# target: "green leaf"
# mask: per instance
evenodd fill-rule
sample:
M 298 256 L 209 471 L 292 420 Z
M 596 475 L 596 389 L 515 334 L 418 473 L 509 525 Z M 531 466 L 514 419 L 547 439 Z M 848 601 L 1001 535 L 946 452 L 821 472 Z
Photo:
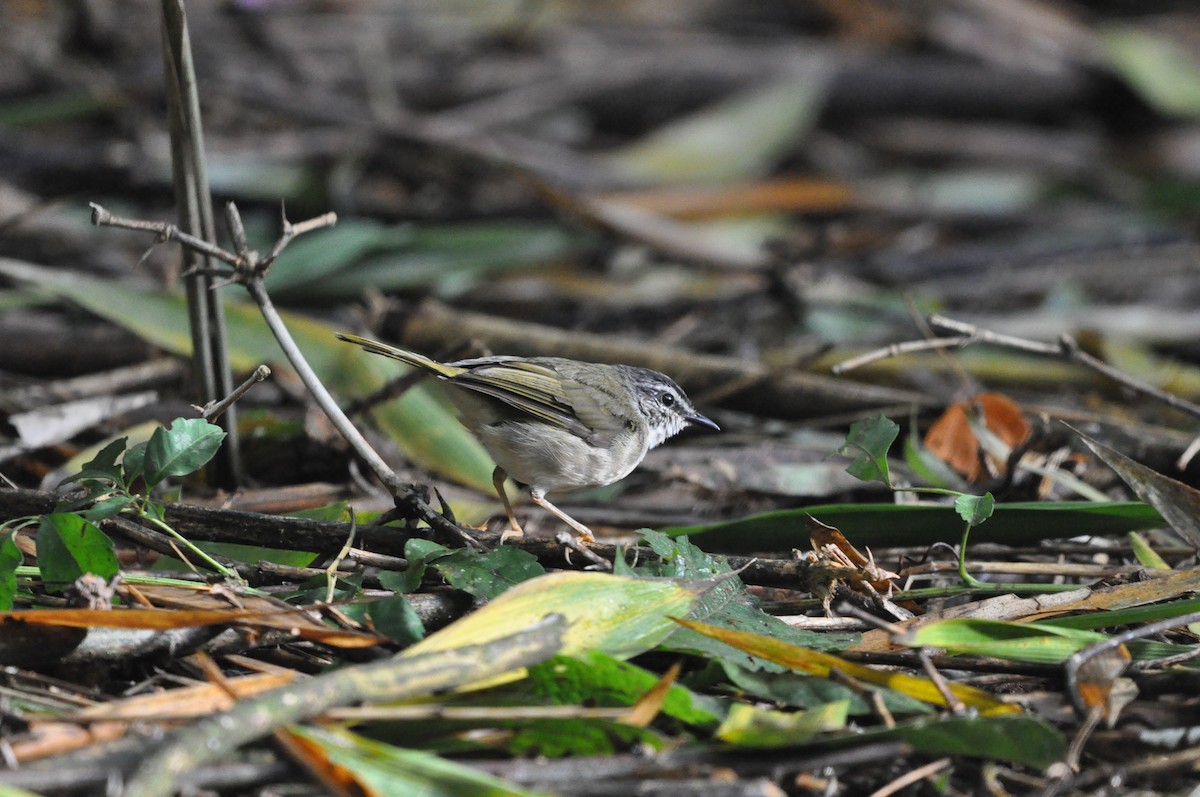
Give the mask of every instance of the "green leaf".
M 149 486 L 153 486 L 168 478 L 182 476 L 193 473 L 209 461 L 217 452 L 226 434 L 221 428 L 201 418 L 187 419 L 179 418 L 173 421 L 169 430 L 161 428 L 155 431 L 148 444 L 145 456 L 145 478 Z
M 107 581 L 117 574 L 119 567 L 111 541 L 94 525 L 75 514 L 67 513 L 55 513 L 44 516 L 38 530 L 37 541 L 37 562 L 44 581 L 59 588 L 72 583 L 85 573 L 91 573 Z
M 939 647 L 957 654 L 985 656 L 1017 661 L 1051 664 L 1061 663 L 1072 654 L 1088 646 L 1108 639 L 1108 635 L 1052 622 L 1020 623 L 961 618 L 933 622 L 913 630 L 896 640 L 914 647 Z M 1134 640 L 1127 645 L 1132 657 L 1139 660 L 1159 658 L 1188 653 L 1189 646 L 1144 640 Z
M 661 750 L 667 746 L 664 740 L 651 731 L 606 719 L 564 719 L 560 720 L 540 720 L 523 722 L 515 730 L 506 747 L 511 754 L 521 756 L 561 757 L 569 755 L 578 756 L 610 756 L 635 746 L 641 746 L 654 751 Z
M 592 649 L 574 657 L 560 656 L 529 668 L 529 679 L 508 689 L 518 696 L 530 694 L 540 702 L 550 702 L 557 705 L 592 705 L 604 707 L 632 706 L 656 685 L 660 677 L 651 671 Z M 724 710 L 716 699 L 697 694 L 676 683 L 669 688 L 660 713 L 692 726 L 708 728 L 717 725 Z
M 128 495 L 121 494 L 97 501 L 91 506 L 77 513 L 89 521 L 97 524 L 105 520 L 116 516 L 130 504 L 132 500 Z
M 1163 559 L 1141 533 L 1131 531 L 1127 536 L 1133 555 L 1141 565 L 1150 569 L 1163 570 L 1171 570 L 1170 565 Z
M 546 573 L 534 555 L 511 546 L 501 546 L 492 551 L 482 552 L 467 548 L 451 549 L 427 540 L 413 538 L 405 544 L 405 555 L 409 564 L 402 583 L 404 593 L 418 590 L 427 566 L 433 566 L 451 586 L 469 593 L 478 599 L 490 600 L 515 585 Z
M 60 484 L 66 484 L 77 481 L 102 481 L 117 485 L 122 484 L 122 471 L 116 462 L 125 451 L 128 441 L 128 437 L 121 437 L 111 442 L 99 451 L 93 459 L 83 465 L 79 473 L 73 475 L 63 480 Z
M 409 599 L 402 595 L 397 594 L 390 597 L 377 600 L 367 604 L 367 615 L 376 631 L 386 635 L 405 647 L 425 637 L 426 631 L 423 623 Z
M 810 74 L 737 94 L 687 117 L 664 125 L 639 141 L 606 155 L 606 159 L 619 175 L 630 180 L 668 184 L 707 184 L 728 183 L 765 175 L 784 153 L 796 146 L 816 120 L 824 99 L 827 76 L 814 70 Z
M 148 441 L 131 446 L 125 453 L 122 459 L 122 468 L 124 476 L 124 484 L 130 488 L 144 474 L 146 453 L 148 445 Z
M 14 540 L 14 532 L 9 532 L 0 537 L 0 611 L 12 611 L 17 588 L 16 569 L 22 564 L 23 558 L 22 553 Z
M 1091 631 L 1049 627 L 1030 623 L 1018 623 L 973 619 L 951 619 L 932 622 L 918 627 L 900 637 L 897 641 L 913 647 L 939 647 L 953 653 L 995 657 L 1008 660 L 1042 663 L 1059 663 L 1081 648 L 1106 639 L 1105 635 Z
M 742 703 L 733 704 L 725 720 L 715 733 L 716 737 L 725 742 L 744 747 L 770 748 L 805 744 L 819 734 L 843 729 L 847 718 L 849 701 L 836 701 L 808 711 L 786 712 L 761 708 Z
M 513 546 L 500 546 L 495 549 L 482 554 L 470 549 L 463 548 L 443 557 L 433 560 L 432 564 L 450 585 L 481 599 L 493 599 L 515 585 L 545 574 L 545 570 L 534 555 Z
M 391 577 L 390 587 L 397 591 L 405 593 L 412 593 L 419 589 L 429 565 L 432 560 L 452 553 L 452 549 L 432 541 L 420 538 L 412 538 L 405 543 L 404 554 L 408 565 L 401 575 L 401 582 L 396 585 L 395 578 Z
M 532 268 L 551 261 L 559 261 L 579 250 L 584 239 L 558 224 L 507 221 L 466 223 L 449 225 L 383 225 L 371 220 L 347 219 L 318 235 L 304 236 L 293 241 L 267 279 L 267 288 L 276 299 L 290 296 L 309 301 L 315 296 L 326 302 L 339 298 L 356 298 L 369 288 L 383 291 L 432 289 L 441 296 L 455 295 L 477 283 L 479 279 L 493 273 Z
M 1051 726 L 1042 720 L 1026 716 L 984 716 L 973 718 L 943 717 L 919 719 L 892 729 L 860 732 L 845 740 L 851 747 L 889 740 L 901 740 L 911 744 L 916 751 L 932 755 L 959 755 L 1005 761 L 1043 769 L 1063 759 L 1066 753 L 1065 739 Z
M 685 537 L 672 538 L 658 531 L 643 528 L 643 541 L 664 559 L 662 565 L 648 565 L 637 568 L 642 574 L 687 579 L 706 579 L 724 577 L 701 597 L 691 615 L 719 627 L 753 631 L 778 638 L 797 645 L 823 650 L 843 649 L 858 643 L 860 634 L 816 632 L 796 628 L 761 610 L 747 593 L 740 579 L 729 576 L 732 570 L 723 558 L 710 555 L 693 544 Z M 665 649 L 697 653 L 717 661 L 734 663 L 748 670 L 766 669 L 775 672 L 781 668 L 770 662 L 744 653 L 681 626 L 661 645 Z
M 321 749 L 331 762 L 352 773 L 357 783 L 378 797 L 544 797 L 538 793 L 519 788 L 469 766 L 456 763 L 427 752 L 393 746 L 332 727 L 292 726 L 290 731 Z
M 1200 117 L 1200 67 L 1189 49 L 1185 49 L 1170 37 L 1139 27 L 1128 25 L 1112 27 L 1103 32 L 1100 40 L 1107 49 L 1110 62 L 1115 71 L 1149 104 L 1165 115 L 1194 118 Z
M 989 491 L 982 496 L 970 495 L 962 495 L 956 498 L 954 506 L 956 511 L 967 524 L 972 527 L 980 525 L 991 517 L 995 508 L 995 500 Z
M 853 462 L 846 468 L 848 473 L 864 481 L 879 481 L 887 485 L 891 484 L 887 455 L 889 450 L 899 433 L 899 425 L 882 415 L 876 418 L 856 422 L 851 427 L 844 446 L 837 450 L 839 454 L 853 458 Z
M 405 656 L 487 642 L 526 627 L 552 613 L 563 614 L 569 625 L 563 637 L 563 655 L 576 655 L 587 650 L 598 649 L 620 658 L 628 658 L 654 648 L 677 628 L 671 618 L 687 616 L 701 596 L 714 586 L 713 582 L 655 578 L 637 578 L 590 572 L 559 571 L 519 583 L 488 603 L 404 651 Z
M 706 550 L 733 553 L 748 553 L 810 546 L 806 520 L 809 515 L 840 530 L 854 545 L 924 546 L 936 542 L 960 542 L 963 530 L 962 519 L 952 506 L 909 505 L 860 503 L 820 505 L 770 512 L 707 525 L 667 528 L 662 530 L 673 537 L 686 535 L 702 543 Z M 1115 502 L 1102 504 L 1088 501 L 1066 502 L 1019 502 L 997 504 L 989 521 L 971 532 L 973 543 L 988 541 L 1015 545 L 1080 535 L 1105 536 L 1123 535 L 1129 531 L 1161 528 L 1165 522 L 1154 508 L 1142 502 Z

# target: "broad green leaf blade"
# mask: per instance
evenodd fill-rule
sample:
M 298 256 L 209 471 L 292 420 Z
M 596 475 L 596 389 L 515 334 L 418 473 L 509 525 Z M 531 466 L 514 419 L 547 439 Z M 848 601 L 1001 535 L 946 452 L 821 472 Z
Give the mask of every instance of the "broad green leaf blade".
M 846 468 L 847 472 L 865 482 L 879 481 L 887 485 L 891 484 L 887 455 L 889 450 L 899 433 L 899 425 L 882 415 L 876 418 L 856 422 L 851 427 L 845 443 L 838 451 L 839 454 L 853 458 L 853 462 Z
M 691 614 L 715 626 L 755 632 L 797 645 L 824 650 L 843 649 L 858 643 L 860 634 L 819 632 L 794 627 L 764 611 L 746 595 L 743 585 L 723 558 L 711 556 L 684 538 L 672 538 L 657 531 L 643 529 L 643 541 L 663 559 L 662 564 L 644 565 L 637 569 L 641 575 L 664 576 L 688 579 L 725 578 L 704 594 Z M 693 653 L 753 670 L 761 668 L 776 669 L 775 665 L 738 652 L 708 637 L 681 627 L 659 646 L 664 649 Z
M 128 436 L 118 438 L 108 443 L 89 461 L 84 464 L 79 472 L 65 479 L 62 483 L 67 484 L 75 481 L 94 480 L 107 481 L 116 484 L 121 484 L 121 469 L 117 462 L 127 447 L 128 441 Z
M 545 574 L 545 570 L 534 555 L 511 546 L 501 546 L 492 551 L 482 552 L 467 548 L 451 549 L 429 540 L 414 537 L 405 544 L 405 556 L 409 565 L 398 585 L 405 592 L 416 591 L 427 567 L 434 566 L 451 586 L 469 593 L 478 599 L 490 600 L 517 584 Z
M 442 297 L 459 295 L 490 274 L 532 268 L 551 262 L 564 260 L 580 249 L 580 238 L 555 225 L 501 222 L 418 229 L 409 251 L 378 253 L 365 258 L 351 269 L 304 286 L 304 292 L 310 296 L 358 298 L 368 289 L 399 290 L 428 289 Z
M 669 536 L 688 536 L 710 551 L 744 553 L 809 547 L 806 519 L 809 515 L 840 530 L 854 545 L 861 547 L 874 545 L 921 546 L 940 541 L 958 543 L 963 532 L 962 519 L 952 506 L 877 504 L 833 504 L 770 512 L 714 524 L 663 529 Z M 997 505 L 989 521 L 971 532 L 972 542 L 999 542 L 1015 545 L 1081 535 L 1112 536 L 1164 526 L 1164 520 L 1152 506 L 1139 502 L 1116 502 L 1105 504 L 1084 501 L 1076 502 L 1017 502 Z
M 1139 94 L 1152 106 L 1166 115 L 1195 118 L 1200 116 L 1200 65 L 1190 52 L 1165 35 L 1129 25 L 1112 27 L 1102 33 L 1100 41 L 1105 45 L 1112 68 Z
M 530 668 L 528 679 L 506 690 L 506 694 L 529 695 L 540 702 L 548 701 L 557 705 L 594 705 L 603 707 L 632 706 L 655 686 L 661 676 L 650 671 L 596 650 L 590 650 L 573 657 L 561 656 Z M 661 706 L 661 713 L 693 726 L 709 728 L 717 725 L 724 710 L 720 702 L 713 698 L 698 694 L 678 684 L 672 684 Z
M 264 284 L 273 296 L 282 295 L 333 275 L 341 274 L 359 260 L 372 252 L 404 246 L 412 242 L 414 233 L 411 225 L 384 225 L 377 221 L 366 219 L 339 219 L 338 224 L 317 234 L 301 236 L 292 241 L 268 274 Z M 356 292 L 361 292 L 362 285 L 354 287 Z
M 671 184 L 712 184 L 763 176 L 787 150 L 795 146 L 815 121 L 824 98 L 827 76 L 813 68 L 807 75 L 739 94 L 708 107 L 688 117 L 665 125 L 639 141 L 607 155 L 606 159 L 620 177 L 635 181 Z
M 1062 628 L 1030 623 L 1016 623 L 964 618 L 935 621 L 913 629 L 896 640 L 911 647 L 940 647 L 952 653 L 994 657 L 1009 660 L 1042 663 L 1059 663 L 1086 645 L 1105 640 L 1106 636 L 1096 632 Z
M 955 501 L 955 509 L 963 520 L 971 527 L 980 525 L 991 517 L 995 508 L 995 502 L 992 494 L 988 492 L 981 496 L 971 495 L 961 495 Z
M 557 224 L 505 221 L 442 225 L 384 225 L 371 220 L 347 219 L 320 234 L 298 238 L 287 248 L 265 282 L 273 297 L 303 301 L 318 297 L 324 302 L 339 298 L 357 298 L 367 290 L 432 289 L 441 296 L 458 294 L 490 273 L 532 267 L 567 257 L 579 249 L 583 239 Z
M 144 463 L 146 483 L 152 487 L 167 478 L 183 476 L 194 472 L 208 462 L 217 452 L 226 435 L 221 428 L 201 418 L 186 419 L 180 418 L 173 421 L 170 429 L 160 428 L 153 433 L 147 447 Z
M 941 717 L 930 719 L 920 719 L 892 729 L 862 732 L 847 741 L 854 746 L 894 739 L 906 741 L 918 751 L 932 755 L 958 755 L 1007 761 L 1040 769 L 1044 769 L 1063 759 L 1066 753 L 1066 741 L 1054 728 L 1042 720 L 1025 716 L 985 716 L 973 718 Z
M 427 634 L 424 624 L 410 600 L 403 595 L 398 594 L 375 601 L 367 605 L 367 615 L 371 619 L 373 630 L 389 637 L 402 645 L 409 645 L 423 638 Z
M 55 513 L 44 516 L 38 530 L 37 541 L 37 560 L 44 582 L 60 587 L 70 584 L 86 573 L 91 573 L 107 581 L 117 574 L 119 567 L 111 541 L 94 525 L 73 513 Z
M 0 263 L 0 275 L 41 288 L 127 328 L 152 343 L 180 355 L 190 355 L 191 347 L 184 297 L 98 279 L 80 273 L 38 268 L 7 260 Z M 444 477 L 492 494 L 491 475 L 494 465 L 480 444 L 458 422 L 429 385 L 418 385 L 400 398 L 376 409 L 373 414 L 382 431 L 392 437 L 410 460 Z M 295 314 L 281 313 L 286 325 L 318 375 L 331 390 L 345 398 L 373 391 L 401 372 L 401 367 L 392 361 L 367 354 L 334 338 L 335 328 Z M 231 300 L 225 305 L 231 361 L 236 370 L 249 371 L 266 361 L 276 368 L 289 367 L 255 306 Z M 226 299 L 240 295 L 233 287 L 225 289 Z
M 4 531 L 0 537 L 0 611 L 12 611 L 17 588 L 16 569 L 22 564 L 23 556 L 13 538 L 13 533 Z
M 1200 491 L 1183 483 L 1165 476 L 1135 461 L 1114 449 L 1072 428 L 1072 429 L 1091 450 L 1117 473 L 1143 501 L 1153 506 L 1177 534 L 1193 547 L 1200 547 Z
M 935 684 L 928 679 L 892 671 L 878 670 L 825 653 L 785 643 L 771 637 L 718 627 L 700 622 L 676 619 L 680 625 L 762 658 L 781 664 L 791 669 L 826 678 L 834 668 L 860 681 L 892 689 L 934 705 L 945 706 L 945 698 Z M 986 715 L 998 715 L 1020 712 L 1017 706 L 1001 702 L 984 691 L 961 684 L 950 683 L 949 688 L 959 700 Z
M 463 590 L 478 598 L 490 600 L 495 598 L 515 585 L 545 574 L 545 570 L 534 555 L 512 546 L 505 545 L 488 552 L 480 553 L 472 549 L 460 549 L 450 552 L 446 556 L 435 559 L 431 563 L 452 587 Z
M 563 655 L 575 655 L 588 650 L 599 650 L 620 658 L 627 658 L 651 649 L 676 629 L 670 618 L 686 616 L 702 595 L 714 585 L 711 581 L 682 581 L 674 579 L 637 578 L 598 573 L 563 571 L 528 580 L 506 591 L 496 599 L 404 651 L 403 656 L 450 649 L 490 641 L 526 627 L 551 613 L 564 614 L 569 625 L 563 637 Z

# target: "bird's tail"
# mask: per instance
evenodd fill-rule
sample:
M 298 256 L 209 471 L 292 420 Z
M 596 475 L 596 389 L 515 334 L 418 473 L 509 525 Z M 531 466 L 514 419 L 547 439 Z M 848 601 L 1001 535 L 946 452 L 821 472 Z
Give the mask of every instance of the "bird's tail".
M 420 354 L 354 335 L 341 333 L 336 333 L 336 337 L 344 341 L 356 344 L 368 352 L 384 356 L 424 370 L 443 378 L 451 378 L 465 372 L 463 368 L 440 363 Z

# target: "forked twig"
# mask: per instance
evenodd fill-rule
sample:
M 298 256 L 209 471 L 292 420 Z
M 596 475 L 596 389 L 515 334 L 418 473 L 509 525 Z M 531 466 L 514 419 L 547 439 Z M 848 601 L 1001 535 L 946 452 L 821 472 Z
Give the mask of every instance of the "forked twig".
M 283 215 L 282 221 L 283 232 L 265 259 L 249 247 L 240 215 L 232 202 L 226 205 L 226 216 L 236 251 L 232 253 L 182 232 L 173 224 L 130 219 L 115 216 L 93 202 L 93 223 L 99 226 L 110 226 L 156 233 L 162 241 L 175 241 L 186 247 L 197 248 L 231 267 L 229 272 L 218 272 L 230 282 L 243 285 L 251 295 L 285 355 L 316 402 L 342 436 L 391 493 L 398 507 L 404 507 L 412 516 L 424 521 L 432 528 L 450 534 L 469 546 L 482 547 L 469 533 L 437 512 L 413 490 L 412 486 L 403 482 L 372 447 L 345 414 L 320 380 L 295 342 L 266 291 L 263 280 L 270 267 L 289 243 L 298 235 L 332 225 L 337 221 L 336 213 L 328 213 L 294 225 Z
M 835 374 L 841 374 L 874 362 L 908 353 L 962 347 L 978 343 L 994 345 L 1025 352 L 1065 358 L 1085 366 L 1130 389 L 1157 399 L 1178 410 L 1200 417 L 1200 405 L 1125 373 L 1081 349 L 1077 341 L 1064 332 L 1054 344 L 1005 334 L 982 328 L 970 323 L 935 314 L 928 319 L 931 326 L 957 334 L 950 337 L 901 342 L 874 350 L 837 364 L 832 369 Z

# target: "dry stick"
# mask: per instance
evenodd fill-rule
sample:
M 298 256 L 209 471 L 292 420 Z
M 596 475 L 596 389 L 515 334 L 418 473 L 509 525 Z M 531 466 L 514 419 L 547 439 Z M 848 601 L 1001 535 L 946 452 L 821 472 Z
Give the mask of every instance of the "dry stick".
M 232 280 L 243 285 L 258 305 L 263 317 L 285 355 L 316 402 L 342 436 L 388 489 L 397 503 L 436 530 L 453 535 L 469 546 L 482 547 L 471 535 L 435 511 L 408 485 L 402 482 L 346 416 L 310 366 L 274 307 L 263 284 L 266 273 L 287 244 L 297 235 L 336 223 L 336 214 L 330 213 L 294 225 L 284 216 L 282 220 L 283 233 L 268 257 L 262 258 L 248 247 L 241 218 L 232 202 L 227 205 L 227 219 L 238 250 L 235 254 L 191 236 L 172 224 L 129 219 L 114 216 L 96 203 L 91 203 L 94 225 L 154 232 L 163 241 L 175 241 L 186 247 L 200 248 L 213 257 L 233 267 Z
M 1157 399 L 1178 410 L 1200 418 L 1200 405 L 1161 389 L 1149 383 L 1131 376 L 1080 349 L 1078 344 L 1070 335 L 1063 333 L 1056 344 L 1049 344 L 999 333 L 979 328 L 974 325 L 934 314 L 929 320 L 932 325 L 965 335 L 975 341 L 993 344 L 1030 352 L 1064 357 L 1079 363 L 1131 389 Z
M 261 697 L 243 701 L 227 711 L 184 728 L 139 768 L 122 793 L 124 797 L 164 797 L 172 793 L 180 776 L 196 767 L 219 759 L 276 728 L 316 715 L 334 707 L 362 701 L 395 700 L 436 693 L 546 660 L 559 650 L 566 620 L 560 615 L 552 615 L 525 630 L 491 642 L 417 656 L 397 658 L 339 670 L 271 691 Z
M 265 365 L 260 365 L 255 370 L 253 374 L 236 388 L 231 394 L 218 402 L 210 402 L 202 408 L 193 405 L 203 418 L 210 421 L 225 412 L 230 406 L 244 395 L 256 384 L 263 381 L 272 374 L 269 367 Z
M 833 373 L 838 374 L 881 360 L 907 353 L 961 347 L 975 343 L 986 343 L 1026 352 L 1066 358 L 1089 368 L 1130 389 L 1157 399 L 1178 410 L 1200 417 L 1200 405 L 1125 373 L 1081 349 L 1073 337 L 1065 333 L 1061 335 L 1057 343 L 1047 343 L 1004 334 L 981 328 L 975 325 L 935 314 L 928 319 L 931 325 L 959 334 L 954 337 L 896 343 L 856 357 L 834 366 Z M 1200 450 L 1200 438 L 1196 438 L 1176 461 L 1181 471 Z
M 183 0 L 162 0 L 161 24 L 175 199 L 183 224 L 191 233 L 210 241 L 217 239 L 204 151 L 199 95 Z M 193 352 L 193 370 L 206 402 L 216 401 L 233 391 L 232 371 L 228 353 L 224 306 L 220 295 L 212 291 L 212 279 L 207 274 L 207 255 L 199 251 L 184 254 L 185 262 L 192 262 L 185 277 Z M 224 487 L 238 486 L 244 480 L 236 415 L 232 406 L 220 424 L 226 433 L 226 443 L 218 452 L 211 474 Z

